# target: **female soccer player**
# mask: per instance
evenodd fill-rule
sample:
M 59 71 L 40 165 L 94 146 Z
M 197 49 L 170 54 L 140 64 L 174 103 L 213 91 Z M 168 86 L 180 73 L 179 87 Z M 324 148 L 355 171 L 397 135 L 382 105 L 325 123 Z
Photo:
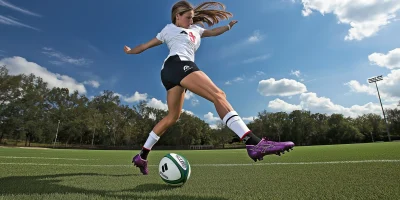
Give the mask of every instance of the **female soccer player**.
M 179 119 L 183 105 L 185 93 L 187 89 L 196 94 L 208 100 L 214 104 L 219 116 L 227 126 L 239 136 L 240 140 L 245 143 L 249 157 L 255 161 L 262 160 L 265 155 L 281 153 L 294 147 L 294 142 L 278 142 L 270 141 L 264 138 L 261 139 L 252 133 L 227 100 L 224 92 L 214 84 L 212 80 L 202 71 L 198 67 L 195 62 L 195 52 L 200 47 L 201 38 L 208 37 L 218 36 L 231 29 L 238 21 L 232 20 L 228 25 L 210 29 L 206 29 L 194 24 L 200 24 L 207 23 L 209 27 L 218 23 L 220 20 L 227 19 L 233 15 L 229 12 L 225 11 L 225 6 L 218 2 L 205 2 L 194 8 L 188 1 L 180 1 L 172 6 L 171 19 L 172 23 L 167 24 L 155 37 L 146 43 L 138 45 L 132 49 L 127 46 L 123 47 L 126 54 L 138 54 L 148 49 L 159 45 L 165 43 L 168 47 L 170 51 L 161 68 L 161 80 L 167 92 L 167 97 L 168 113 L 153 129 L 149 134 L 148 138 L 139 154 L 133 157 L 132 161 L 140 170 L 143 174 L 148 175 L 147 161 L 147 157 L 154 144 L 159 140 L 163 133 Z M 214 6 L 218 9 L 209 9 Z

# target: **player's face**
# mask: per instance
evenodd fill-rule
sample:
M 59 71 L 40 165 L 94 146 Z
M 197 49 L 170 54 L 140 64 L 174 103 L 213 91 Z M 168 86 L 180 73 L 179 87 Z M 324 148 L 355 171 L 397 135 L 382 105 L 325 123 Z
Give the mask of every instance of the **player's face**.
M 192 10 L 190 11 L 188 11 L 182 14 L 183 15 L 178 14 L 177 17 L 177 24 L 180 24 L 178 25 L 184 28 L 189 28 L 189 26 L 193 23 L 194 11 Z

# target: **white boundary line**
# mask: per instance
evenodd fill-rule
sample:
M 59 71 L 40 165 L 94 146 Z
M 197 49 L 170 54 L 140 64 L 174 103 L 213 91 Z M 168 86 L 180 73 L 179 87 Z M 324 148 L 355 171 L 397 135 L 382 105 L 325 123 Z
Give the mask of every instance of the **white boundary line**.
M 332 164 L 346 164 L 369 163 L 400 163 L 400 160 L 361 160 L 357 161 L 338 161 L 316 162 L 297 162 L 275 163 L 264 163 L 242 164 L 193 164 L 190 166 L 195 167 L 221 167 L 244 166 L 260 166 L 283 165 L 309 165 Z M 77 167 L 131 167 L 134 165 L 102 165 L 80 164 L 62 164 L 40 163 L 0 163 L 0 165 L 25 165 L 48 166 L 54 166 Z M 158 167 L 158 165 L 147 165 L 150 167 Z
M 6 156 L 0 156 L 0 158 L 11 159 L 41 159 L 58 160 L 100 160 L 98 159 L 87 159 L 71 158 L 60 158 L 44 157 L 28 157 Z

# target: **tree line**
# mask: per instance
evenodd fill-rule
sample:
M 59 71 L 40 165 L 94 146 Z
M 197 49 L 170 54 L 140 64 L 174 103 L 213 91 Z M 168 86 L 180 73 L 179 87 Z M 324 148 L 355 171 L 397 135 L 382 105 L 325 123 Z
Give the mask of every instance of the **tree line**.
M 52 144 L 56 138 L 58 143 L 69 145 L 108 146 L 142 146 L 153 127 L 168 113 L 164 110 L 148 107 L 145 101 L 141 101 L 132 106 L 122 104 L 118 96 L 112 91 L 106 90 L 101 94 L 90 99 L 76 91 L 71 92 L 66 88 L 56 88 L 49 89 L 48 84 L 43 79 L 32 74 L 28 75 L 10 75 L 5 65 L 0 70 L 0 144 L 10 140 L 15 142 L 24 141 L 26 147 L 33 143 Z M 247 124 L 256 135 L 278 141 L 290 140 L 299 145 L 339 144 L 387 140 L 387 133 L 384 119 L 378 114 L 365 114 L 356 118 L 345 117 L 341 114 L 335 114 L 329 115 L 302 110 L 295 110 L 290 113 L 282 112 L 271 113 L 265 110 L 258 113 L 257 119 Z M 217 129 L 212 129 L 205 121 L 184 111 L 176 124 L 166 131 L 167 137 L 162 137 L 156 145 L 167 146 L 212 145 L 222 145 L 238 142 L 238 137 L 220 121 L 217 124 Z M 400 109 L 385 109 L 392 140 L 400 138 Z

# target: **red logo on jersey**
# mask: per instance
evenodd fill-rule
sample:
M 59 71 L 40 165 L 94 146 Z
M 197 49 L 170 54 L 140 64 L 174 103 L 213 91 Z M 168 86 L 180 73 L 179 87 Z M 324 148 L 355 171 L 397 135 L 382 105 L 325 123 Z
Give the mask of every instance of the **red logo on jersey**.
M 191 41 L 194 43 L 195 42 L 195 38 L 196 38 L 191 31 L 190 33 L 189 31 L 189 36 Z

